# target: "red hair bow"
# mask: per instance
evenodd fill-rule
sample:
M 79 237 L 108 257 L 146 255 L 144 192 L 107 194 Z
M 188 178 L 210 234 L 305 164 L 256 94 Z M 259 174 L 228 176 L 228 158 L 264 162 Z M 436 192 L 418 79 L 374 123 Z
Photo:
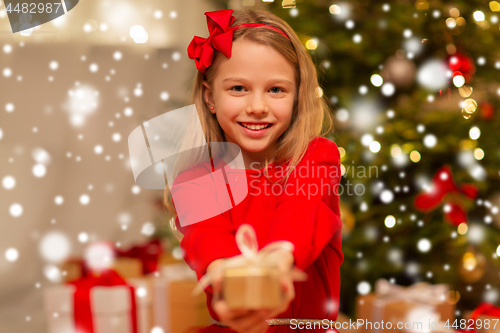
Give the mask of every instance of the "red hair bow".
M 235 19 L 232 15 L 233 9 L 228 9 L 226 10 L 221 10 L 208 12 L 204 12 L 207 17 L 207 24 L 210 35 L 208 38 L 204 38 L 197 36 L 193 38 L 187 49 L 189 58 L 195 60 L 197 69 L 204 73 L 205 73 L 207 68 L 212 64 L 214 53 L 214 49 L 218 50 L 229 59 L 231 57 L 231 53 L 233 37 L 233 30 L 246 26 L 249 27 L 265 26 L 278 32 L 288 38 L 288 36 L 282 31 L 277 28 L 265 24 L 255 23 L 249 23 L 231 27 Z
M 198 70 L 205 74 L 207 68 L 212 64 L 214 52 L 214 48 L 218 50 L 227 57 L 231 57 L 231 50 L 233 35 L 233 29 L 231 26 L 235 19 L 232 15 L 233 10 L 231 9 L 216 11 L 206 12 L 208 29 L 209 29 L 210 36 L 206 38 L 195 36 L 188 47 L 188 55 L 190 59 L 194 59 Z

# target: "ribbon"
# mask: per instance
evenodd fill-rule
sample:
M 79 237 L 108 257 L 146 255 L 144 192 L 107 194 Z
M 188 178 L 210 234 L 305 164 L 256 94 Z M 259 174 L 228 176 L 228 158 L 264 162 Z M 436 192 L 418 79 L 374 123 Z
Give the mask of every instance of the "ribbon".
M 445 219 L 450 223 L 456 226 L 467 221 L 467 215 L 458 197 L 463 195 L 469 199 L 473 199 L 477 196 L 478 192 L 477 186 L 470 184 L 462 184 L 459 188 L 455 183 L 449 165 L 445 165 L 437 171 L 432 180 L 432 190 L 429 192 L 425 192 L 420 194 L 415 198 L 414 203 L 415 208 L 423 212 L 428 212 L 434 210 L 443 203 L 447 204 L 447 208 L 444 213 Z
M 127 250 L 123 250 L 115 249 L 115 252 L 118 257 L 127 257 L 140 259 L 142 263 L 142 267 L 144 275 L 157 271 L 158 267 L 158 262 L 159 258 L 162 253 L 162 248 L 160 240 L 155 239 L 143 244 L 134 246 Z
M 251 27 L 264 26 L 273 29 L 288 38 L 288 36 L 281 30 L 265 24 L 253 23 L 242 24 L 231 28 L 231 26 L 236 18 L 232 15 L 233 9 L 228 9 L 216 11 L 206 12 L 207 20 L 207 24 L 209 32 L 209 38 L 204 38 L 197 36 L 193 38 L 187 49 L 189 58 L 195 60 L 197 69 L 204 73 L 205 73 L 207 68 L 212 64 L 214 53 L 214 49 L 218 50 L 229 59 L 231 57 L 231 53 L 233 37 L 233 31 L 243 27 Z
M 193 291 L 193 295 L 198 295 L 207 287 L 208 287 L 215 277 L 227 268 L 242 267 L 272 267 L 274 264 L 269 262 L 269 254 L 278 250 L 286 250 L 293 253 L 294 249 L 293 243 L 286 241 L 276 241 L 268 244 L 259 251 L 256 234 L 254 228 L 248 224 L 242 224 L 238 229 L 235 236 L 237 245 L 242 254 L 226 259 L 221 265 L 202 276 L 197 285 Z M 294 266 L 290 272 L 281 272 L 282 275 L 290 275 L 293 281 L 303 281 L 307 279 L 306 273 Z
M 472 313 L 469 320 L 468 319 L 467 324 L 471 318 L 472 319 L 474 324 L 473 323 L 473 327 L 475 327 L 475 323 L 479 316 L 482 315 L 490 316 L 495 317 L 499 317 L 500 319 L 500 307 L 494 305 L 490 303 L 482 302 Z M 474 328 L 471 329 L 459 330 L 457 331 L 460 332 L 467 333 L 476 332 Z M 467 326 L 469 326 L 468 323 Z
M 90 275 L 68 283 L 76 287 L 74 295 L 74 319 L 76 332 L 83 333 L 95 333 L 93 322 L 92 311 L 90 296 L 90 291 L 93 286 L 104 286 L 108 287 L 117 286 L 126 286 L 130 289 L 131 299 L 131 309 L 130 314 L 132 329 L 132 333 L 138 333 L 137 322 L 137 311 L 134 287 L 131 286 L 113 270 L 103 270 L 99 276 Z
M 445 284 L 432 285 L 425 282 L 416 283 L 408 287 L 405 287 L 393 284 L 384 279 L 380 279 L 376 282 L 375 289 L 375 293 L 397 300 L 395 299 L 413 300 L 422 303 L 434 305 L 439 304 L 446 300 L 446 295 L 449 290 L 448 286 Z

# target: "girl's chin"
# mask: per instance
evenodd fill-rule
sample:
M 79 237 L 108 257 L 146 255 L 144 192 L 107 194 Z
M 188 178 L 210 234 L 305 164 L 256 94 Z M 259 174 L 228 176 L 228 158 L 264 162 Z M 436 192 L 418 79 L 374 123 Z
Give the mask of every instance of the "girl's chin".
M 264 151 L 268 149 L 269 145 L 263 144 L 256 144 L 258 145 L 252 144 L 245 144 L 243 141 L 243 143 L 239 145 L 241 149 L 247 151 L 245 152 L 254 153 L 259 153 Z

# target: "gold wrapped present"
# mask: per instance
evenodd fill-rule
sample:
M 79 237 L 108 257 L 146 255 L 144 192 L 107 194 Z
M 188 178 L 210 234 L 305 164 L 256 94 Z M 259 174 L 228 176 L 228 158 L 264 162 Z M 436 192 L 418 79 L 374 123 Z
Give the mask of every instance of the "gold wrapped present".
M 159 258 L 158 261 L 158 265 L 160 266 L 159 271 L 161 271 L 161 266 L 163 266 L 171 264 L 180 263 L 184 262 L 184 260 L 175 258 L 171 253 L 162 253 Z
M 115 270 L 121 276 L 124 278 L 139 278 L 143 276 L 142 271 L 142 264 L 141 260 L 136 258 L 123 257 L 115 258 L 112 264 L 109 268 Z M 74 258 L 64 262 L 60 265 L 60 269 L 62 273 L 63 278 L 63 282 L 68 282 L 76 280 L 82 277 L 85 269 L 83 259 Z
M 308 277 L 304 272 L 295 267 L 290 271 L 284 272 L 279 269 L 277 261 L 278 256 L 272 256 L 279 251 L 288 251 L 291 258 L 294 248 L 293 243 L 286 241 L 276 241 L 267 245 L 259 251 L 255 231 L 250 224 L 242 224 L 236 232 L 236 243 L 242 254 L 224 260 L 222 264 L 208 272 L 200 280 L 193 293 L 199 293 L 209 285 L 214 277 L 221 273 L 223 274 L 223 287 L 222 294 L 230 309 L 243 308 L 249 309 L 272 308 L 279 306 L 285 296 L 280 280 L 282 274 L 289 274 L 292 280 L 304 281 Z
M 358 323 L 358 328 L 360 332 L 394 333 L 401 332 L 420 331 L 426 329 L 430 332 L 433 327 L 429 327 L 429 323 L 440 322 L 453 321 L 455 317 L 455 303 L 447 298 L 449 288 L 446 284 L 435 285 L 431 285 L 427 283 L 418 283 L 406 288 L 401 286 L 391 284 L 387 281 L 382 279 L 376 282 L 375 293 L 358 296 L 356 300 L 356 315 Z M 413 327 L 405 327 L 398 323 L 414 325 Z
M 166 333 L 171 333 L 184 332 L 194 327 L 199 327 L 208 326 L 214 323 L 210 315 L 206 302 L 206 296 L 204 293 L 196 296 L 192 296 L 192 291 L 195 287 L 197 283 L 196 275 L 186 263 L 177 263 L 176 264 L 166 265 L 161 267 L 160 276 L 154 279 L 154 326 L 159 327 Z
M 223 287 L 224 299 L 227 301 L 228 307 L 233 309 L 238 308 L 256 309 L 263 308 L 274 308 L 280 305 L 285 295 L 279 281 L 279 273 L 276 268 L 256 267 L 241 267 L 237 268 L 227 268 L 224 273 Z
M 143 276 L 142 262 L 140 259 L 127 257 L 119 257 L 115 259 L 111 268 L 117 272 L 121 277 L 128 279 L 135 278 L 139 278 Z

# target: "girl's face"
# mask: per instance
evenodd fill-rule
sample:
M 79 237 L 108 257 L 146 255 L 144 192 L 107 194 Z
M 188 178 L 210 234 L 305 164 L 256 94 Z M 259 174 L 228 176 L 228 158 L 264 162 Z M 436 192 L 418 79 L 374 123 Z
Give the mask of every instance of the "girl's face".
M 203 95 L 209 107 L 214 106 L 212 113 L 216 114 L 217 119 L 225 134 L 227 142 L 236 143 L 241 149 L 247 166 L 252 162 L 262 163 L 265 158 L 271 158 L 275 147 L 275 142 L 288 127 L 291 120 L 296 89 L 294 68 L 284 57 L 273 48 L 243 39 L 239 39 L 233 43 L 231 58 L 223 58 L 217 71 L 212 88 L 204 81 L 205 90 Z

